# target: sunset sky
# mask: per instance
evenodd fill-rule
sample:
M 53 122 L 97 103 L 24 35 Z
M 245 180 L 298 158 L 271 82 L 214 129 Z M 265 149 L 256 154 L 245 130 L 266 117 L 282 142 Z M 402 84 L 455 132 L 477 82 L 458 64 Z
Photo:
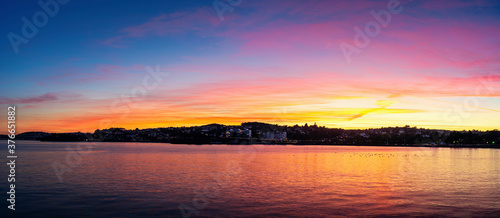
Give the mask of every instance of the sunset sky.
M 0 118 L 6 124 L 8 104 L 15 104 L 18 108 L 16 131 L 87 132 L 111 127 L 142 128 L 203 125 L 212 123 L 235 124 L 253 121 L 291 125 L 308 123 L 340 128 L 372 128 L 407 125 L 428 128 L 451 129 L 495 129 L 500 127 L 500 1 L 469 1 L 391 0 L 369 1 L 300 1 L 271 0 L 215 1 L 219 8 L 215 8 L 212 0 L 188 1 L 70 1 L 66 4 L 57 4 L 57 11 L 47 16 L 47 24 L 38 28 L 31 38 L 23 36 L 24 19 L 31 23 L 35 14 L 43 25 L 43 8 L 35 1 L 22 1 L 6 3 L 2 6 L 1 79 L 0 105 L 5 109 Z M 366 24 L 378 24 L 380 32 L 360 47 L 356 47 L 357 28 L 366 34 Z M 389 11 L 388 6 L 395 6 L 387 23 L 380 25 L 371 12 Z M 341 44 L 353 46 L 359 50 L 346 59 Z M 11 41 L 12 33 L 27 40 L 15 47 Z M 219 17 L 220 7 L 227 9 Z M 6 135 L 6 126 L 0 132 Z

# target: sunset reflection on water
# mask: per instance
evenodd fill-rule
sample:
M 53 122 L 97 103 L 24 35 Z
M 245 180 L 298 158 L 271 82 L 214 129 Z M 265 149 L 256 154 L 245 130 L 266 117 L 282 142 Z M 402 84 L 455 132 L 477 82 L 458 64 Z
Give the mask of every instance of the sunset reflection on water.
M 411 216 L 420 215 L 466 216 L 477 215 L 488 216 L 500 213 L 500 186 L 499 151 L 494 149 L 411 148 L 407 147 L 329 146 L 217 145 L 182 145 L 138 143 L 96 143 L 93 148 L 72 171 L 64 174 L 62 183 L 58 180 L 51 166 L 52 162 L 57 161 L 64 164 L 67 153 L 66 147 L 73 147 L 76 143 L 22 142 L 22 158 L 19 164 L 19 200 L 20 214 L 48 214 L 48 207 L 63 214 L 123 216 L 128 215 L 167 216 L 181 217 L 180 205 L 188 205 L 200 216 L 211 217 L 217 215 L 224 216 L 358 216 L 391 215 Z M 199 209 L 193 203 L 194 199 L 198 200 Z

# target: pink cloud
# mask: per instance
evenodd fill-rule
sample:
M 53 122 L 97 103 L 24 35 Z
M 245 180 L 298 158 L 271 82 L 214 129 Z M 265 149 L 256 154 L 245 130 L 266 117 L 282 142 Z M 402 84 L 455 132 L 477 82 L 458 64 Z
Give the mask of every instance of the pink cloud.
M 423 8 L 430 10 L 446 10 L 462 8 L 468 8 L 476 6 L 478 6 L 485 7 L 493 5 L 490 1 L 480 0 L 470 0 L 466 1 L 462 0 L 457 0 L 453 1 L 422 1 L 421 6 Z

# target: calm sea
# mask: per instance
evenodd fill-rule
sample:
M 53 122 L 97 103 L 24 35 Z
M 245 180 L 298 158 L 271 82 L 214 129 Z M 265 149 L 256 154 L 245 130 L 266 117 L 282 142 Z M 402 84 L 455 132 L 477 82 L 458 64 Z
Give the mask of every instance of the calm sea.
M 8 166 L 4 163 L 1 169 L 2 176 L 1 189 L 3 193 L 2 214 L 24 217 L 178 217 L 186 216 L 196 217 L 324 217 L 347 216 L 451 216 L 455 217 L 474 216 L 500 216 L 500 150 L 496 149 L 343 146 L 213 145 L 178 145 L 150 143 L 72 143 L 18 141 L 16 167 L 16 212 L 7 209 L 7 186 Z M 7 146 L 2 152 L 7 157 Z

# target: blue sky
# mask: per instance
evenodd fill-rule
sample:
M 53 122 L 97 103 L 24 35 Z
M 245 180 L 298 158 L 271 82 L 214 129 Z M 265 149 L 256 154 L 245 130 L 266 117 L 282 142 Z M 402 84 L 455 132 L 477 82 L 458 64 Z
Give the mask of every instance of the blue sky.
M 396 0 L 376 1 L 244 1 L 231 7 L 230 2 L 219 0 L 233 11 L 224 12 L 224 19 L 220 20 L 211 0 L 194 1 L 71 1 L 59 7 L 58 12 L 25 44 L 20 44 L 16 54 L 7 36 L 11 32 L 22 36 L 23 16 L 33 23 L 33 15 L 43 10 L 35 0 L 10 3 L 0 9 L 3 15 L 2 26 L 1 78 L 4 82 L 0 96 L 1 104 L 18 104 L 24 110 L 27 122 L 25 130 L 86 131 L 102 127 L 97 124 L 100 120 L 111 119 L 114 126 L 131 127 L 151 127 L 175 125 L 198 125 L 214 122 L 233 124 L 245 121 L 259 121 L 284 124 L 312 122 L 333 127 L 359 128 L 409 124 L 425 127 L 436 127 L 452 129 L 492 129 L 499 121 L 488 117 L 499 117 L 495 111 L 500 110 L 499 93 L 500 43 L 498 39 L 500 18 L 500 3 L 496 1 L 397 1 L 402 12 L 391 15 L 391 19 L 359 54 L 351 54 L 352 62 L 347 61 L 345 54 L 339 47 L 342 43 L 352 44 L 356 36 L 355 27 L 363 29 L 368 22 L 375 21 L 371 11 L 378 12 L 388 9 L 388 4 Z M 121 105 L 130 97 L 131 90 L 140 85 L 147 74 L 146 66 L 161 68 L 163 79 L 159 88 L 148 92 L 141 99 L 142 108 L 130 108 L 130 116 L 126 120 L 109 102 L 119 101 Z M 442 118 L 453 105 L 462 104 L 468 98 L 476 98 L 480 105 L 472 110 L 469 104 L 453 114 L 461 120 L 460 124 Z M 376 113 L 359 115 L 368 108 L 377 108 L 380 101 L 391 101 L 391 106 Z M 86 118 L 87 122 L 69 125 L 72 121 Z M 434 105 L 437 99 L 441 103 L 432 108 L 424 105 Z M 45 127 L 37 127 L 40 121 L 46 123 Z M 469 116 L 465 116 L 460 110 L 466 111 Z M 281 111 L 292 111 L 284 115 Z

